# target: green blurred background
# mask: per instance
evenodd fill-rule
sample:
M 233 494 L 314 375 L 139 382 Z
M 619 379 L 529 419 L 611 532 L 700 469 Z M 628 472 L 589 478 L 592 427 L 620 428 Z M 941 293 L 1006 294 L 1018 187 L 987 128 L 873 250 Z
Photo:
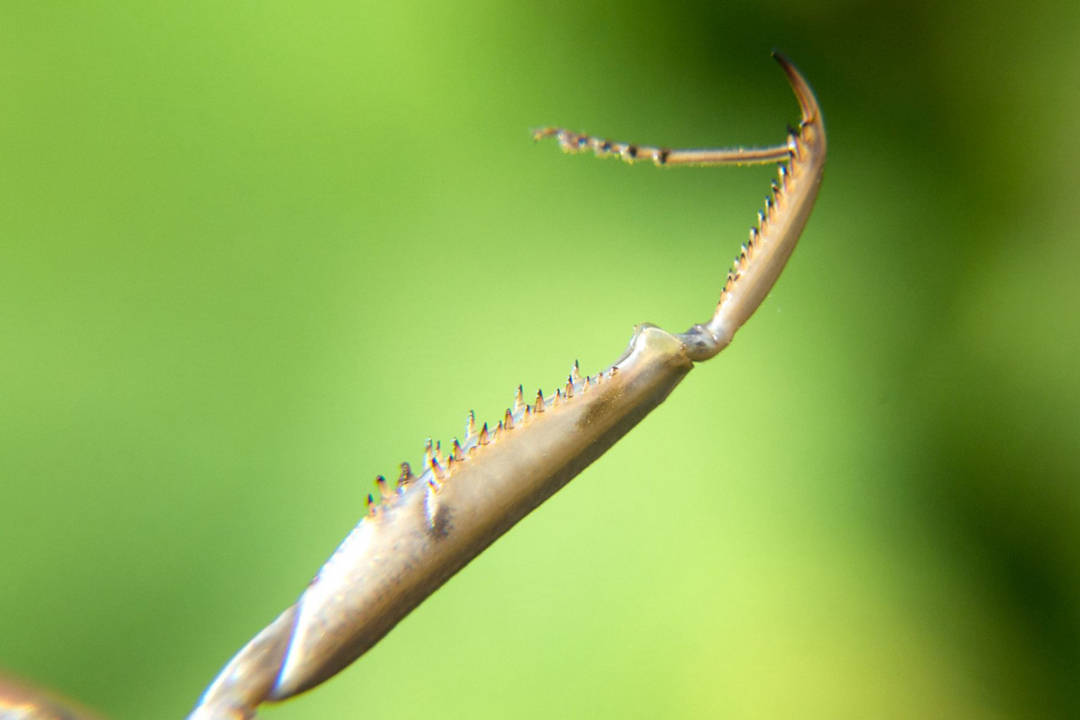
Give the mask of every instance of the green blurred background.
M 796 2 L 294 3 L 5 3 L 0 22 L 0 667 L 80 699 L 113 718 L 180 718 L 228 657 L 292 600 L 362 513 L 373 476 L 420 457 L 424 437 L 453 438 L 468 409 L 496 418 L 517 386 L 554 388 L 576 357 L 592 373 L 616 359 L 637 321 L 679 330 L 708 316 L 726 269 L 763 199 L 774 169 L 662 169 L 566 156 L 529 140 L 528 128 L 553 122 L 626 140 L 681 146 L 779 142 L 798 109 L 769 49 L 789 53 L 817 90 L 830 132 L 830 160 L 816 212 L 779 286 L 726 353 L 702 367 L 628 438 L 450 582 L 354 666 L 312 694 L 265 711 L 265 718 L 744 718 L 1077 717 L 1080 713 L 1080 414 L 1077 168 L 1080 164 L 1080 3 Z

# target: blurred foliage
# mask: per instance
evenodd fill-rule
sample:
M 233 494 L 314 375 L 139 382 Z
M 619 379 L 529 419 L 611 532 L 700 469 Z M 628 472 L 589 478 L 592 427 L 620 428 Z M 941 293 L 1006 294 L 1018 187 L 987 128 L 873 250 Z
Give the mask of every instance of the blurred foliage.
M 113 718 L 181 717 L 227 658 L 294 598 L 362 512 L 371 477 L 419 456 L 424 437 L 451 438 L 469 407 L 495 418 L 519 382 L 552 389 L 576 356 L 591 373 L 615 359 L 637 321 L 679 330 L 707 316 L 726 267 L 763 198 L 772 169 L 664 170 L 568 157 L 529 142 L 528 128 L 555 122 L 627 140 L 685 146 L 779 141 L 797 108 L 767 51 L 784 49 L 815 85 L 830 131 L 830 161 L 818 207 L 781 283 L 727 352 L 695 371 L 669 401 L 610 453 L 449 583 L 356 665 L 314 693 L 265 712 L 265 718 L 934 717 L 1080 716 L 1080 408 L 1077 166 L 1079 162 L 1080 6 L 1074 2 L 739 3 L 239 2 L 8 3 L 0 12 L 0 470 L 2 480 L 0 666 L 82 700 Z

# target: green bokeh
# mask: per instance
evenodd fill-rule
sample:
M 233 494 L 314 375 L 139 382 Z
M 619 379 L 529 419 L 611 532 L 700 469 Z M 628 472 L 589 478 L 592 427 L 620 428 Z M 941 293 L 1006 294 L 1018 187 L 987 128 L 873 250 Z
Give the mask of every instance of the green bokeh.
M 817 210 L 781 283 L 729 350 L 703 367 L 622 443 L 445 586 L 357 664 L 313 694 L 265 711 L 265 718 L 745 718 L 1076 717 L 1080 712 L 1080 283 L 1075 169 L 1080 163 L 1080 3 L 868 3 L 283 3 L 6 3 L 0 19 L 0 667 L 82 700 L 112 718 L 181 717 L 229 655 L 292 601 L 361 513 L 373 476 L 419 457 L 424 437 L 452 438 L 468 409 L 496 418 L 517 386 L 553 388 L 576 357 L 590 373 L 615 360 L 637 321 L 679 330 L 707 316 L 725 270 L 764 196 L 772 169 L 666 170 L 571 158 L 529 142 L 528 128 L 549 123 L 666 145 L 772 144 L 798 112 L 769 48 L 789 53 L 816 88 L 830 130 L 830 160 Z

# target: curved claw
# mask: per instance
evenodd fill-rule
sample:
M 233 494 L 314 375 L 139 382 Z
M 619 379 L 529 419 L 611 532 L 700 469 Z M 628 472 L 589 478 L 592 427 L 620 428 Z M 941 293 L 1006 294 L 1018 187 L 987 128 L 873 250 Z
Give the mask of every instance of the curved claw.
M 790 132 L 787 145 L 790 160 L 787 165 L 780 167 L 778 181 L 774 183 L 764 211 L 759 213 L 757 226 L 751 229 L 748 242 L 743 246 L 728 275 L 713 317 L 708 323 L 694 326 L 681 336 L 691 360 L 701 361 L 712 357 L 729 344 L 736 331 L 749 319 L 771 289 L 795 247 L 813 207 L 823 174 L 827 148 L 826 134 L 820 108 L 809 85 L 790 61 L 778 52 L 773 54 L 787 75 L 801 108 L 801 121 L 798 129 Z

